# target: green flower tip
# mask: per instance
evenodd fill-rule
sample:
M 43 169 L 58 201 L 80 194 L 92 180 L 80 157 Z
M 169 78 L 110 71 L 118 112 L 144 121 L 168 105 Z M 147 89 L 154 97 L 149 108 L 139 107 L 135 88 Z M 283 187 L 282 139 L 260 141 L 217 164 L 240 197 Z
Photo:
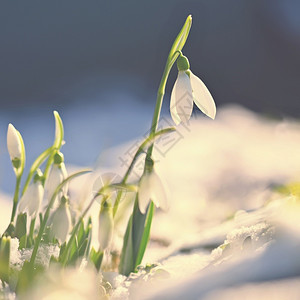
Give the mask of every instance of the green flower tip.
M 42 171 L 38 168 L 35 175 L 33 179 L 34 182 L 41 181 L 39 182 L 43 182 L 44 178 Z
M 54 117 L 57 118 L 55 117 L 60 117 L 58 111 L 54 110 L 53 113 Z
M 178 71 L 188 71 L 186 70 L 190 69 L 190 66 L 189 61 L 187 57 L 183 55 L 180 55 L 177 60 L 177 65 Z
M 147 173 L 151 173 L 153 171 L 154 163 L 153 159 L 149 157 L 146 157 L 145 170 Z
M 53 160 L 54 158 L 54 164 L 55 164 L 59 165 L 64 162 L 64 155 L 59 151 L 58 150 L 55 154 Z
M 112 206 L 106 201 L 105 200 L 102 204 L 102 208 L 104 209 L 108 209 Z
M 69 203 L 69 199 L 68 196 L 64 195 L 63 195 L 61 199 L 61 204 L 64 204 Z
M 13 166 L 15 169 L 19 169 L 21 165 L 21 162 L 20 158 L 15 157 L 12 161 Z
M 187 20 L 186 18 L 185 24 L 189 26 L 190 28 L 192 24 L 192 15 L 188 15 Z

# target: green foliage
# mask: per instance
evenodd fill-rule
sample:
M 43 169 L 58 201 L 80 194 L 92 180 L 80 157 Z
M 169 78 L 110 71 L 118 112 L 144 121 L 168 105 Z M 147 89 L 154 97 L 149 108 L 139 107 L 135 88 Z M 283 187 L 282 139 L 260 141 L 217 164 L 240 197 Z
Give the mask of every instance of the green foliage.
M 62 245 L 58 261 L 64 266 L 71 265 L 75 265 L 76 262 L 84 257 L 88 256 L 91 239 L 91 232 L 92 226 L 90 218 L 85 229 L 84 222 L 81 218 L 77 231 L 74 227 L 74 238 L 70 238 L 69 243 Z
M 101 250 L 97 251 L 92 247 L 90 254 L 90 259 L 91 261 L 94 265 L 97 271 L 99 271 L 102 263 L 104 253 Z
M 19 240 L 24 236 L 26 236 L 27 232 L 27 213 L 21 213 L 19 214 L 18 214 L 16 222 L 15 232 L 14 236 L 18 238 Z
M 150 232 L 154 210 L 154 205 L 151 201 L 147 214 L 143 214 L 139 211 L 138 204 L 138 196 L 137 194 L 134 208 L 133 213 L 128 223 L 125 235 L 119 268 L 119 272 L 124 275 L 127 276 L 132 272 L 136 271 L 136 267 L 141 263 L 149 240 Z
M 10 237 L 2 237 L 0 240 L 0 279 L 3 281 L 8 282 L 9 280 L 10 266 L 9 268 L 10 258 L 10 241 L 11 241 Z

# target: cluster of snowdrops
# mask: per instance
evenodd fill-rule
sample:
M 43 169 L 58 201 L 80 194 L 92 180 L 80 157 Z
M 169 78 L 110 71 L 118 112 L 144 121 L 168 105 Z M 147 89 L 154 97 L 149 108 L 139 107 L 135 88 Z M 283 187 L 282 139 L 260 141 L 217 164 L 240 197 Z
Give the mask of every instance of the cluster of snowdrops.
M 70 213 L 68 186 L 69 182 L 74 178 L 92 171 L 84 170 L 68 175 L 66 169 L 61 148 L 64 142 L 64 134 L 63 123 L 58 113 L 54 111 L 55 123 L 55 137 L 53 145 L 44 151 L 33 163 L 22 187 L 21 182 L 24 177 L 25 155 L 25 148 L 21 134 L 13 125 L 9 123 L 7 134 L 7 145 L 16 179 L 10 223 L 0 239 L 0 278 L 4 287 L 8 286 L 12 292 L 21 293 L 28 289 L 37 275 L 46 270 L 49 265 L 54 264 L 64 267 L 77 264 L 84 259 L 100 271 L 104 255 L 109 255 L 109 251 L 114 229 L 114 221 L 123 193 L 129 190 L 135 193 L 134 201 L 131 215 L 128 221 L 123 240 L 123 246 L 120 250 L 118 267 L 119 273 L 128 276 L 131 272 L 135 272 L 141 263 L 149 240 L 151 224 L 156 206 L 166 210 L 168 206 L 168 200 L 159 176 L 155 171 L 155 161 L 152 154 L 155 141 L 164 134 L 172 134 L 175 128 L 168 128 L 157 130 L 163 98 L 168 77 L 172 67 L 177 61 L 178 76 L 172 91 L 170 105 L 171 116 L 176 125 L 187 122 L 191 116 L 194 102 L 201 111 L 211 118 L 215 118 L 216 110 L 214 101 L 208 90 L 201 80 L 191 72 L 188 59 L 181 53 L 187 39 L 191 26 L 192 19 L 189 15 L 187 20 L 176 38 L 171 48 L 158 91 L 156 104 L 149 136 L 141 143 L 122 179 L 116 183 L 108 183 L 91 195 L 88 203 L 79 216 Z M 26 260 L 20 269 L 14 270 L 10 262 L 11 239 L 16 237 L 19 241 L 19 249 L 30 249 L 30 259 Z M 39 248 L 45 244 L 59 246 L 59 252 L 57 256 L 52 255 L 47 266 L 41 266 L 37 259 Z M 144 171 L 137 182 L 128 182 L 129 176 L 133 169 L 136 161 L 144 155 Z M 88 214 L 95 199 L 99 199 L 100 205 L 98 224 L 94 224 Z M 95 249 L 92 244 L 91 235 L 93 226 L 98 226 L 98 234 L 99 248 Z M 112 190 L 116 196 L 111 198 Z

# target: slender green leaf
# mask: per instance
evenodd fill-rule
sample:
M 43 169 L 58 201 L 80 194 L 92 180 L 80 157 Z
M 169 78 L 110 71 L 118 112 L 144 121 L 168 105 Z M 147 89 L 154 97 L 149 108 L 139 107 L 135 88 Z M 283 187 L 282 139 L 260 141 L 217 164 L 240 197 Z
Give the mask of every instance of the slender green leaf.
M 85 238 L 82 242 L 78 249 L 78 257 L 80 257 L 84 256 L 88 243 L 88 238 Z
M 84 222 L 82 219 L 78 230 L 77 236 L 78 240 L 78 242 L 80 245 L 82 241 L 85 237 Z
M 54 114 L 55 122 L 55 137 L 54 142 L 52 148 L 53 151 L 52 152 L 49 156 L 44 172 L 44 177 L 47 178 L 49 171 L 51 165 L 53 161 L 53 158 L 55 151 L 60 149 L 61 148 L 64 136 L 64 130 L 63 123 L 59 114 L 56 110 L 52 113 Z
M 4 281 L 8 282 L 9 278 L 9 273 L 10 269 L 9 265 L 10 261 L 10 244 L 11 238 L 9 237 L 3 237 L 1 238 L 0 249 L 0 278 L 3 282 Z
M 147 216 L 145 223 L 144 231 L 142 237 L 140 244 L 139 250 L 136 259 L 135 264 L 135 268 L 140 264 L 141 264 L 147 245 L 149 240 L 150 235 L 150 231 L 155 208 L 153 202 L 151 201 L 148 211 Z
M 175 58 L 174 55 L 175 55 L 177 51 L 181 51 L 186 42 L 192 23 L 192 17 L 193 16 L 189 15 L 186 20 L 181 30 L 177 36 L 171 48 L 168 59 L 171 65 L 176 61 L 177 55 Z
M 90 255 L 90 259 L 93 263 L 97 271 L 99 271 L 102 263 L 103 257 L 103 253 L 104 255 L 103 251 L 97 251 L 93 248 L 92 247 Z
M 27 213 L 20 213 L 17 217 L 16 225 L 15 230 L 15 237 L 18 237 L 16 238 L 21 239 L 21 237 L 27 234 Z
M 23 235 L 19 240 L 19 249 L 23 249 L 27 247 L 27 235 Z
M 123 275 L 128 276 L 134 269 L 133 249 L 132 230 L 132 216 L 131 216 L 128 223 L 123 241 L 123 245 L 122 250 L 119 267 L 119 273 Z

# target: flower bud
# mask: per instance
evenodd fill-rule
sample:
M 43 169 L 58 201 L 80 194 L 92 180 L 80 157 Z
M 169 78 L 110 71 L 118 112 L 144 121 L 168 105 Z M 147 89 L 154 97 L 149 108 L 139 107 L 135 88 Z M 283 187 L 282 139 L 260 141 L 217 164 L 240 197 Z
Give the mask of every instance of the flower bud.
M 20 133 L 15 128 L 12 124 L 8 124 L 7 137 L 7 146 L 10 157 L 12 162 L 15 169 L 17 169 L 21 166 L 22 152 L 22 147 L 23 141 Z
M 58 208 L 54 211 L 52 219 L 52 228 L 51 230 L 53 237 L 57 238 L 58 241 L 62 244 L 66 241 L 69 231 L 70 233 L 71 227 L 71 216 L 68 202 L 69 202 L 68 198 L 64 195 L 61 199 L 61 202 Z
M 113 211 L 112 206 L 105 201 L 102 205 L 101 208 L 99 216 L 99 221 L 98 236 L 99 246 L 101 250 L 104 250 L 110 246 L 112 240 L 114 224 L 113 219 Z

